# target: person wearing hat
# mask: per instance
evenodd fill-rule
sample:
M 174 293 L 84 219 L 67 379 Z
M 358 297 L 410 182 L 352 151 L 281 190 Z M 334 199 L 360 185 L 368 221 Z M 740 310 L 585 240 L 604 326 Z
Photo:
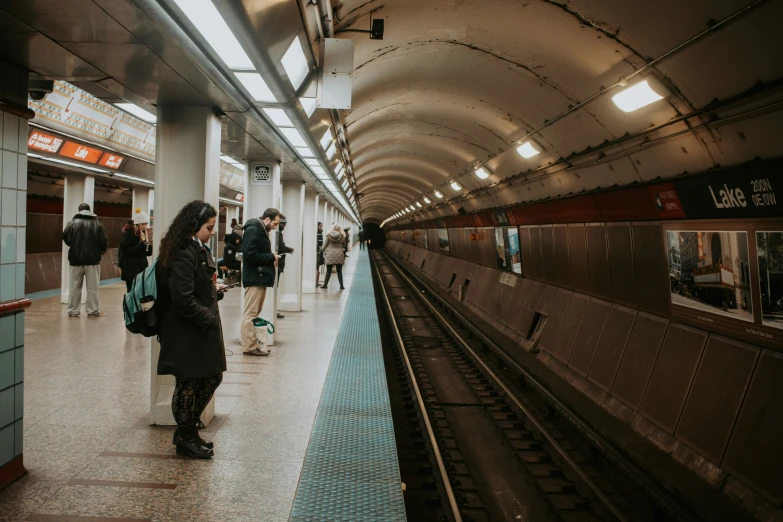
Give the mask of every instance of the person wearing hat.
M 294 252 L 294 249 L 287 246 L 284 241 L 283 232 L 287 224 L 287 220 L 284 215 L 281 215 L 280 224 L 278 230 L 278 254 L 280 257 L 278 264 L 278 288 L 280 283 L 280 279 L 285 267 L 285 255 Z M 278 312 L 277 317 L 281 319 L 286 317 Z
M 149 215 L 137 208 L 133 220 L 133 224 L 126 224 L 123 229 L 118 252 L 118 266 L 121 271 L 121 279 L 126 282 L 127 291 L 130 291 L 133 280 L 136 276 L 147 268 L 148 264 L 147 257 L 152 255 L 152 244 L 148 233 Z

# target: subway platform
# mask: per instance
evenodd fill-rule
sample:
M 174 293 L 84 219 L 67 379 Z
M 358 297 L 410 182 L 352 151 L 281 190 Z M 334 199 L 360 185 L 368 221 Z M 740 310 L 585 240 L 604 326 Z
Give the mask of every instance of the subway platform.
M 125 286 L 117 284 L 100 288 L 103 319 L 69 318 L 56 296 L 36 300 L 27 313 L 25 363 L 24 460 L 28 473 L 0 493 L 0 520 L 27 521 L 170 521 L 405 520 L 404 511 L 367 254 L 356 249 L 347 260 L 344 271 L 347 291 L 339 292 L 336 279 L 328 289 L 304 296 L 303 313 L 290 313 L 276 322 L 278 339 L 270 357 L 259 359 L 242 356 L 236 343 L 240 318 L 239 292 L 230 292 L 221 304 L 229 367 L 216 394 L 216 416 L 201 436 L 215 442 L 215 457 L 207 462 L 176 457 L 171 441 L 173 428 L 148 425 L 150 357 L 148 340 L 125 332 L 120 302 Z

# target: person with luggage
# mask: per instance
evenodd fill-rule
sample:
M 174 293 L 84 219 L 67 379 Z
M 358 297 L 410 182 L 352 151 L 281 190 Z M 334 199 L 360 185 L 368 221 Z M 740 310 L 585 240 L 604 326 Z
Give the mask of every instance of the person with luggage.
M 326 276 L 323 286 L 320 288 L 327 288 L 331 275 L 332 267 L 336 267 L 337 274 L 340 285 L 340 290 L 344 290 L 342 269 L 345 261 L 345 237 L 339 224 L 335 224 L 327 235 L 320 250 L 323 254 L 325 263 L 327 265 Z
M 126 282 L 127 291 L 130 292 L 134 278 L 148 266 L 147 257 L 152 255 L 152 243 L 148 234 L 149 215 L 139 209 L 133 219 L 133 224 L 126 224 L 123 228 L 118 251 L 118 266 L 121 271 L 121 279 Z
M 177 426 L 173 441 L 178 455 L 201 459 L 211 458 L 214 454 L 213 444 L 201 438 L 197 428 L 199 419 L 220 383 L 227 368 L 221 320 L 218 305 L 226 287 L 216 285 L 216 265 L 207 243 L 215 232 L 217 212 L 211 205 L 202 201 L 192 201 L 179 211 L 161 240 L 156 272 L 159 290 L 158 298 L 161 302 L 160 351 L 157 368 L 158 375 L 174 375 L 176 383 L 172 399 L 172 410 Z
M 99 301 L 100 260 L 108 247 L 108 236 L 104 226 L 91 211 L 89 204 L 83 203 L 78 206 L 79 211 L 66 226 L 62 236 L 63 242 L 69 247 L 68 254 L 68 259 L 70 267 L 69 304 L 67 312 L 69 317 L 80 317 L 82 287 L 86 279 L 87 294 L 86 299 L 86 310 L 88 317 L 101 317 L 106 314 L 100 310 Z

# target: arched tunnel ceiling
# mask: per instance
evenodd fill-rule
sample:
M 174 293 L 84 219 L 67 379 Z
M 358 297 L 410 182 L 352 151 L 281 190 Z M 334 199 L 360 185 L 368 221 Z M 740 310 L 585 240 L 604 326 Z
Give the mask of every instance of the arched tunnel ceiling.
M 612 140 L 647 129 L 745 91 L 759 82 L 772 82 L 783 77 L 783 39 L 776 22 L 783 18 L 783 2 L 764 0 L 731 22 L 648 69 L 674 93 L 666 100 L 629 114 L 622 113 L 605 94 L 532 136 L 546 151 L 526 161 L 512 149 L 497 154 L 536 128 L 699 33 L 750 4 L 753 0 L 703 0 L 679 1 L 579 0 L 561 4 L 550 0 L 332 0 L 336 36 L 355 38 L 356 51 L 352 110 L 342 112 L 365 220 L 379 222 L 428 195 L 437 204 L 432 192 L 438 187 L 450 198 L 457 195 L 447 183 L 459 178 L 464 194 Z M 467 196 L 422 213 L 423 218 L 453 213 L 461 207 L 468 211 L 673 176 L 780 154 L 774 138 L 782 129 L 780 114 L 771 110 L 700 130 L 688 130 L 713 117 L 730 115 L 781 99 L 781 91 L 772 89 L 740 106 L 668 126 L 651 138 L 680 133 L 676 138 L 584 167 L 538 171 L 512 187 Z M 340 34 L 340 29 L 367 29 L 371 10 L 375 17 L 385 18 L 385 38 L 381 41 L 350 33 Z M 491 178 L 482 181 L 472 174 L 474 167 L 486 159 Z

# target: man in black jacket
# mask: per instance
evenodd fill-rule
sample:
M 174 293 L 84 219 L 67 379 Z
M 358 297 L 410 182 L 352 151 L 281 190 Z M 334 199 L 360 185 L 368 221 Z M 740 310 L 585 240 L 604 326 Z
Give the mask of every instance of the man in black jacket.
M 69 304 L 67 314 L 71 317 L 78 317 L 80 313 L 82 288 L 85 278 L 87 287 L 86 310 L 88 317 L 101 317 L 105 314 L 99 309 L 99 300 L 100 261 L 108 246 L 107 232 L 104 226 L 90 210 L 90 206 L 83 202 L 79 207 L 79 212 L 67 225 L 62 235 L 62 239 L 69 248 L 68 257 L 70 268 Z
M 245 301 L 241 329 L 241 341 L 244 355 L 262 356 L 268 355 L 269 351 L 259 349 L 256 345 L 253 321 L 262 311 L 267 288 L 275 286 L 276 268 L 280 256 L 272 252 L 269 233 L 278 227 L 281 215 L 278 209 L 268 208 L 260 219 L 253 219 L 247 220 L 243 228 L 244 232 L 242 246 L 244 268 L 242 273 L 243 285 L 245 289 Z
M 281 214 L 278 232 L 278 245 L 277 252 L 280 256 L 278 263 L 278 288 L 280 284 L 280 277 L 283 273 L 285 268 L 286 254 L 293 253 L 294 249 L 286 245 L 284 240 L 283 233 L 287 224 L 285 216 Z M 285 316 L 277 312 L 277 319 L 283 319 Z

